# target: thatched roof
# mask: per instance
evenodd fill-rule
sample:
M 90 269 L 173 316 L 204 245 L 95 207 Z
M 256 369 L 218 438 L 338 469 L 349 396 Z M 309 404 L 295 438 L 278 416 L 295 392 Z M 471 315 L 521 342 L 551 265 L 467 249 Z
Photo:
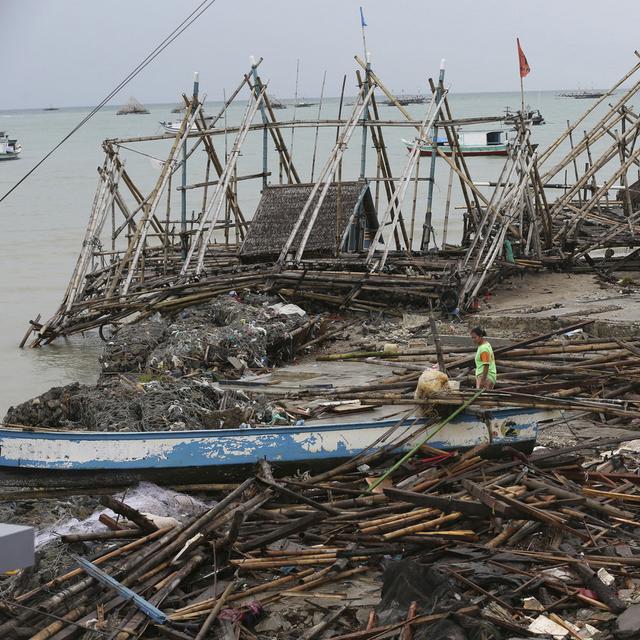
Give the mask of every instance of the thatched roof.
M 289 236 L 312 191 L 313 184 L 301 184 L 297 185 L 274 185 L 265 188 L 240 252 L 241 258 L 252 260 L 260 259 L 269 260 L 278 256 Z M 361 223 L 356 242 L 352 237 L 351 247 L 362 248 L 363 226 L 368 230 L 377 230 L 378 224 L 374 206 L 368 184 L 363 180 L 331 184 L 326 195 L 306 246 L 304 257 L 336 256 L 336 237 L 341 238 L 357 205 Z M 292 252 L 296 252 L 307 225 L 303 223 L 291 247 Z M 306 220 L 310 219 L 314 206 L 308 209 Z

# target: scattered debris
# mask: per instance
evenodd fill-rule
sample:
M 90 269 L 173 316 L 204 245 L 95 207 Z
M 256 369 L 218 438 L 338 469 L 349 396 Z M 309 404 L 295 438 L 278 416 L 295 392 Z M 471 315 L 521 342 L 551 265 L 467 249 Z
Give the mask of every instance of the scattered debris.
M 435 462 L 419 456 L 392 474 L 392 485 L 372 494 L 368 481 L 384 473 L 395 458 L 389 451 L 370 454 L 313 476 L 279 477 L 263 462 L 256 476 L 223 489 L 217 485 L 199 485 L 195 490 L 217 496 L 212 507 L 208 497 L 186 516 L 183 505 L 173 512 L 180 522 L 148 533 L 121 520 L 124 531 L 96 530 L 95 512 L 81 542 L 52 542 L 64 563 L 55 565 L 61 577 L 47 580 L 39 573 L 37 582 L 14 576 L 0 581 L 4 599 L 0 611 L 0 634 L 9 638 L 21 628 L 44 633 L 56 620 L 65 619 L 56 629 L 74 629 L 79 637 L 89 638 L 96 602 L 104 603 L 103 631 L 151 638 L 162 629 L 163 636 L 195 638 L 204 626 L 222 630 L 228 624 L 245 638 L 300 638 L 321 630 L 343 640 L 364 640 L 412 628 L 415 638 L 515 638 L 535 634 L 597 640 L 599 633 L 632 639 L 638 631 L 640 604 L 622 605 L 608 576 L 640 593 L 640 546 L 637 541 L 638 483 L 628 481 L 624 471 L 605 477 L 579 473 L 604 449 L 613 452 L 617 442 L 601 441 L 504 461 L 484 458 L 482 447 Z M 161 627 L 147 627 L 149 620 L 138 603 L 114 600 L 109 585 L 93 581 L 74 563 L 73 554 L 92 557 L 91 563 L 137 593 L 168 619 Z M 143 486 L 116 497 L 132 509 L 149 490 Z M 27 500 L 16 493 L 13 502 Z

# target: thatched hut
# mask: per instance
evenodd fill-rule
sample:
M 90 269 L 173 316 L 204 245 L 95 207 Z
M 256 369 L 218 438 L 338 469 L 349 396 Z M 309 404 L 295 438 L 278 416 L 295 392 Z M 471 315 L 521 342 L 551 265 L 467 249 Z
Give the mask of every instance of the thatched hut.
M 378 226 L 376 213 L 368 182 L 362 180 L 331 184 L 321 206 L 304 253 L 304 258 L 321 257 L 335 257 L 341 251 L 356 252 L 367 248 Z M 271 185 L 265 188 L 240 252 L 241 259 L 246 262 L 274 260 L 278 257 L 311 193 L 314 184 Z M 296 252 L 307 225 L 303 223 L 291 247 L 292 252 Z M 310 219 L 314 206 L 307 211 L 306 220 Z

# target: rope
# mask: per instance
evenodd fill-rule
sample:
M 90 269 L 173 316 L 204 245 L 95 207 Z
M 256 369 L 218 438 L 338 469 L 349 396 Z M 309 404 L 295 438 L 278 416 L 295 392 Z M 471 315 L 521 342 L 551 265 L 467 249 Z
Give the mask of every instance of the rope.
M 110 100 L 145 68 L 192 24 L 217 1 L 215 0 L 203 0 L 197 7 L 136 66 L 105 98 L 66 135 L 16 183 L 0 198 L 1 203 L 45 162 L 48 158 L 97 113 Z

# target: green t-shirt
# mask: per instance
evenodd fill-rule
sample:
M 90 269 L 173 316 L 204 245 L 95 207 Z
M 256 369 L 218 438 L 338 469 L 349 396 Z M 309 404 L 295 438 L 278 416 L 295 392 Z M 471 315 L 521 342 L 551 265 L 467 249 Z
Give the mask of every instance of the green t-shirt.
M 485 342 L 478 346 L 475 357 L 475 362 L 476 368 L 475 373 L 476 377 L 481 376 L 483 372 L 484 365 L 488 363 L 489 367 L 487 377 L 491 382 L 496 383 L 497 373 L 493 351 L 491 345 L 487 342 Z

